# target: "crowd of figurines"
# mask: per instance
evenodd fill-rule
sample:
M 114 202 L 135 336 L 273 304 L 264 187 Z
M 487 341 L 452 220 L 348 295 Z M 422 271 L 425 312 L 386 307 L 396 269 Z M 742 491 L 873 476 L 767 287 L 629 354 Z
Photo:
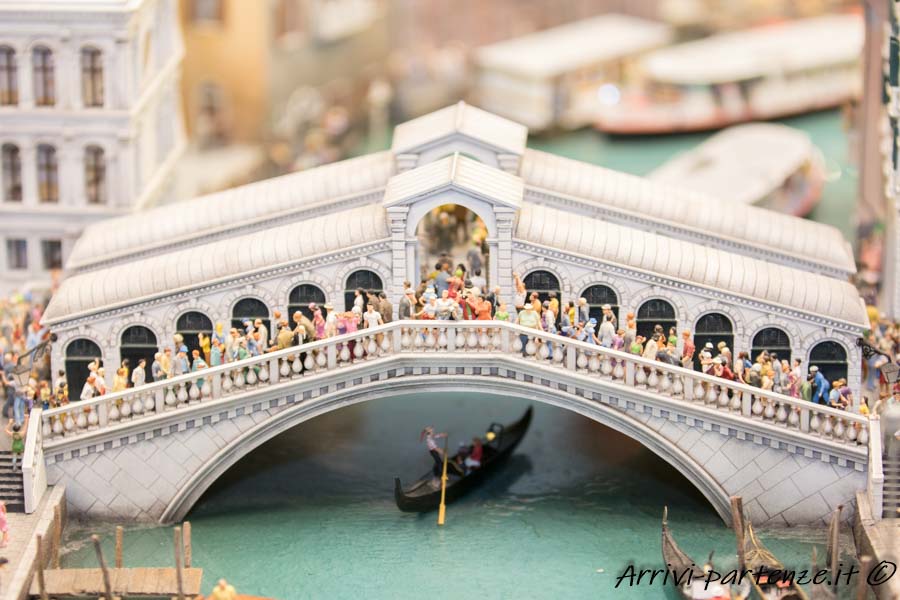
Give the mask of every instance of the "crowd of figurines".
M 812 364 L 805 375 L 800 360 L 787 361 L 765 350 L 753 357 L 742 351 L 735 356 L 723 341 L 696 349 L 690 330 L 677 331 L 657 325 L 650 336 L 638 335 L 634 313 L 627 313 L 621 323 L 609 305 L 603 305 L 599 319 L 592 317 L 586 298 L 562 302 L 552 291 L 542 300 L 538 292 L 528 292 L 522 279 L 514 272 L 513 307 L 508 306 L 499 287 L 489 289 L 481 268 L 483 258 L 478 244 L 473 244 L 464 262 L 454 264 L 448 253 L 441 253 L 431 273 L 425 273 L 417 287 L 406 281 L 396 312 L 399 319 L 446 320 L 497 320 L 621 351 L 690 369 L 697 367 L 707 374 L 840 409 L 857 408 L 861 414 L 870 414 L 869 399 L 875 400 L 874 411 L 900 401 L 900 384 L 888 385 L 879 367 L 895 359 L 900 348 L 900 325 L 880 318 L 875 308 L 870 309 L 871 328 L 866 334 L 868 342 L 885 354 L 872 356 L 863 363 L 864 389 L 858 404 L 844 378 L 830 381 Z M 37 363 L 24 385 L 13 373 L 18 358 L 48 338 L 48 332 L 40 323 L 43 304 L 21 295 L 0 301 L 0 345 L 3 351 L 2 389 L 5 397 L 4 412 L 16 462 L 23 449 L 28 415 L 35 405 L 52 408 L 188 373 L 286 348 L 388 323 L 394 318 L 394 306 L 383 291 L 357 289 L 350 311 L 337 311 L 331 303 L 309 304 L 308 315 L 298 310 L 289 315 L 274 310 L 274 332 L 260 319 L 244 321 L 241 328 L 216 324 L 212 333 L 198 333 L 190 351 L 182 333 L 175 334 L 171 344 L 157 352 L 149 366 L 143 358 L 133 365 L 126 358 L 117 368 L 109 390 L 104 366 L 98 359 L 89 365 L 89 374 L 81 390 L 69 391 L 64 370 L 51 382 L 48 362 Z M 527 335 L 522 342 L 524 354 Z

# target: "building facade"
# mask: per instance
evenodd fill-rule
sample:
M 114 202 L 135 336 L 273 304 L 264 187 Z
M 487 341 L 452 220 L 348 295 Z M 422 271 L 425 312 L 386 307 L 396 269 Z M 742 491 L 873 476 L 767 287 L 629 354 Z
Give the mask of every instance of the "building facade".
M 176 0 L 133 0 L 33 1 L 0 0 L 0 149 L 3 158 L 0 173 L 0 285 L 4 290 L 49 287 L 53 273 L 61 269 L 79 234 L 88 224 L 154 203 L 166 190 L 173 167 L 185 144 L 177 92 L 183 51 L 176 19 Z
M 243 320 L 261 318 L 268 327 L 315 302 L 349 310 L 355 288 L 385 290 L 396 307 L 406 280 L 417 282 L 421 271 L 418 230 L 425 216 L 439 206 L 460 205 L 481 217 L 486 230 L 488 287 L 500 286 L 501 297 L 512 307 L 513 273 L 519 274 L 530 291 L 556 292 L 563 302 L 584 297 L 595 311 L 609 303 L 621 321 L 634 312 L 638 334 L 651 333 L 655 324 L 693 332 L 697 343 L 725 341 L 734 353 L 770 350 L 784 359 L 800 359 L 805 369 L 814 363 L 832 379 L 846 376 L 852 389 L 859 389 L 861 360 L 855 341 L 867 325 L 864 304 L 846 276 L 854 270 L 852 250 L 835 228 L 754 207 L 732 204 L 636 177 L 526 148 L 527 127 L 461 103 L 397 126 L 391 149 L 93 225 L 81 237 L 68 265 L 69 275 L 46 310 L 44 321 L 58 337 L 51 354 L 55 369 L 66 369 L 73 389 L 80 389 L 87 363 L 96 358 L 116 367 L 122 359 L 152 358 L 157 349 L 170 346 L 177 331 L 191 344 L 197 333 L 242 326 Z

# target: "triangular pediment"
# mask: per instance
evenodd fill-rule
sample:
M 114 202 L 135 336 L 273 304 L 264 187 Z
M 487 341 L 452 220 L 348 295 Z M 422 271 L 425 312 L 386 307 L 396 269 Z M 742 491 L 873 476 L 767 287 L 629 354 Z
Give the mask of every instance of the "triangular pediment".
M 488 166 L 457 153 L 439 160 L 396 175 L 390 178 L 386 187 L 383 203 L 384 208 L 413 204 L 420 199 L 433 196 L 437 192 L 452 189 L 483 200 L 495 206 L 517 209 L 521 206 L 524 190 L 524 184 L 521 178 L 494 167 Z
M 395 127 L 391 150 L 395 155 L 418 154 L 443 144 L 452 145 L 455 140 L 464 140 L 484 147 L 496 153 L 501 154 L 521 156 L 525 149 L 527 137 L 527 127 L 518 123 L 462 102 L 450 106 L 401 124 Z M 453 147 L 450 151 L 458 150 Z

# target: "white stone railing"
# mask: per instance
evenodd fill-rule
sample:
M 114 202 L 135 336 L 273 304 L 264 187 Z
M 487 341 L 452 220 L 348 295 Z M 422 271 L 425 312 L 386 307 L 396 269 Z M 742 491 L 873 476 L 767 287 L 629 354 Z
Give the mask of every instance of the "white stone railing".
M 45 462 L 43 457 L 42 422 L 42 409 L 38 408 L 31 411 L 25 439 L 25 449 L 22 459 L 22 468 L 24 503 L 25 512 L 29 514 L 35 511 L 39 502 L 47 488 L 47 479 Z
M 880 520 L 883 515 L 883 497 L 884 475 L 883 469 L 881 428 L 879 416 L 874 415 L 869 418 L 870 426 L 870 441 L 868 447 L 867 482 L 866 495 L 871 508 L 872 515 L 875 520 Z
M 764 422 L 845 445 L 869 444 L 870 434 L 865 417 L 633 355 L 497 321 L 401 321 L 213 367 L 146 385 L 42 412 L 42 434 L 48 442 L 156 415 L 311 375 L 338 370 L 347 365 L 413 354 L 463 353 L 490 356 L 519 358 L 546 368 L 549 376 L 554 371 L 581 375 L 651 393 L 675 405 L 686 403 L 704 406 L 748 420 Z

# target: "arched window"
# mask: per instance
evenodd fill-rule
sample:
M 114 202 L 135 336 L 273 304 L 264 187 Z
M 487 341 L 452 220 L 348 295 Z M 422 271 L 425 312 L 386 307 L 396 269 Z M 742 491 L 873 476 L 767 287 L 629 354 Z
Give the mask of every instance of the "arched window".
M 523 282 L 526 288 L 527 295 L 530 296 L 533 292 L 537 292 L 542 302 L 550 298 L 550 292 L 555 292 L 557 299 L 561 301 L 561 289 L 559 281 L 555 275 L 547 271 L 539 270 L 529 273 L 524 277 Z
M 88 204 L 104 204 L 106 201 L 106 173 L 105 156 L 103 148 L 96 146 L 88 146 L 85 150 L 85 193 Z
M 99 107 L 103 106 L 104 98 L 102 52 L 98 49 L 90 47 L 81 49 L 82 98 L 84 107 Z
M 617 294 L 613 289 L 605 285 L 598 284 L 589 287 L 583 291 L 580 297 L 584 297 L 588 304 L 590 317 L 595 318 L 599 324 L 602 320 L 602 306 L 606 304 L 610 305 L 611 310 L 618 321 L 619 317 L 619 307 Z
M 193 350 L 200 350 L 198 334 L 202 332 L 207 335 L 211 336 L 213 332 L 213 324 L 210 318 L 206 315 L 200 312 L 194 311 L 183 313 L 176 321 L 176 331 L 183 336 L 185 345 L 188 347 L 190 357 Z
M 3 196 L 2 200 L 8 202 L 22 202 L 22 195 L 21 160 L 20 150 L 16 145 L 10 144 L 4 144 L 2 147 L 2 182 Z
M 816 365 L 824 376 L 830 383 L 840 378 L 846 378 L 848 374 L 847 352 L 839 343 L 832 341 L 825 341 L 819 343 L 811 349 L 809 357 L 809 367 Z
M 58 170 L 57 153 L 55 147 L 45 144 L 40 144 L 37 149 L 38 189 L 39 200 L 43 203 L 58 203 Z
M 761 330 L 754 335 L 751 344 L 750 358 L 751 362 L 755 362 L 757 357 L 765 350 L 770 354 L 775 353 L 780 360 L 785 359 L 791 362 L 791 347 L 789 335 L 779 328 L 769 327 Z
M 16 52 L 8 46 L 0 46 L 0 105 L 16 105 L 18 102 L 18 90 Z
M 269 309 L 264 302 L 256 298 L 251 297 L 239 300 L 234 306 L 232 313 L 232 327 L 238 328 L 240 332 L 244 332 L 244 321 L 248 320 L 253 321 L 260 318 L 269 332 L 272 333 Z
M 38 46 L 33 49 L 32 54 L 34 98 L 35 105 L 40 106 L 53 106 L 55 103 L 55 79 L 53 54 L 51 50 L 43 46 Z
M 652 336 L 656 325 L 660 325 L 663 329 L 664 335 L 668 336 L 668 329 L 677 325 L 677 321 L 674 307 L 668 301 L 657 298 L 644 302 L 639 308 L 636 317 L 636 326 L 637 334 L 643 336 L 648 339 Z
M 344 295 L 345 299 L 345 310 L 352 310 L 354 299 L 354 291 L 359 288 L 377 293 L 383 291 L 383 283 L 380 277 L 374 272 L 367 270 L 359 270 L 351 273 L 346 282 Z
M 140 359 L 146 359 L 145 373 L 147 382 L 152 381 L 152 371 L 151 366 L 154 360 L 154 356 L 159 350 L 156 335 L 147 327 L 140 325 L 134 325 L 125 329 L 121 335 L 120 344 L 120 356 L 123 361 L 127 359 L 129 363 L 128 385 L 131 386 L 130 375 L 133 369 L 137 367 Z
M 298 310 L 311 319 L 313 315 L 311 310 L 309 310 L 308 305 L 313 302 L 321 305 L 326 302 L 325 294 L 318 286 L 311 284 L 300 284 L 292 289 L 289 295 L 288 304 L 288 313 L 285 318 L 292 324 L 292 315 Z
M 94 360 L 102 357 L 101 349 L 97 344 L 87 338 L 77 338 L 67 345 L 65 354 L 66 358 L 65 363 L 66 379 L 69 390 L 69 398 L 73 401 L 79 399 L 83 387 L 89 373 L 88 364 Z
M 696 349 L 694 356 L 694 368 L 700 371 L 699 353 L 707 343 L 711 343 L 713 347 L 711 354 L 715 357 L 718 353 L 718 344 L 723 341 L 729 349 L 733 348 L 734 337 L 732 321 L 725 315 L 720 313 L 709 313 L 700 317 L 695 325 L 694 342 Z

